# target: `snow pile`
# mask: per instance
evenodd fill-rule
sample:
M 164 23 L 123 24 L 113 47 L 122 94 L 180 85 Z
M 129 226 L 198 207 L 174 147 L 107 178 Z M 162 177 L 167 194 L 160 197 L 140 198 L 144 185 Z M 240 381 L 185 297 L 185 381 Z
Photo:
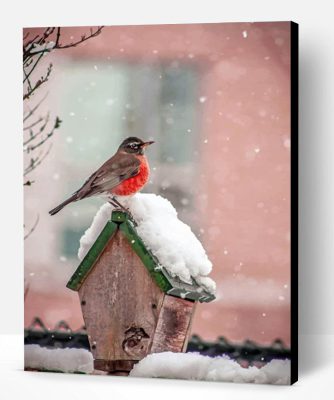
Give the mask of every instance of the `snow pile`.
M 191 276 L 209 292 L 214 294 L 216 287 L 215 282 L 207 276 L 212 269 L 212 265 L 199 241 L 191 230 L 190 227 L 178 219 L 176 210 L 168 200 L 160 196 L 153 194 L 145 194 L 139 193 L 130 197 L 122 198 L 121 202 L 124 207 L 128 208 L 139 226 L 136 227 L 137 232 L 147 246 L 157 258 L 162 266 L 173 276 L 177 276 L 184 282 L 191 283 Z M 93 223 L 80 240 L 80 247 L 78 253 L 79 260 L 82 260 L 96 239 L 110 217 L 112 211 L 112 207 L 109 203 L 105 203 L 100 209 L 94 218 Z
M 91 373 L 93 370 L 93 358 L 91 353 L 84 349 L 74 349 L 70 348 L 60 349 L 50 349 L 31 344 L 33 345 L 25 345 L 24 348 L 25 368 L 30 368 L 39 370 L 43 370 L 69 372 L 78 372 Z
M 290 384 L 290 360 L 273 360 L 261 368 L 253 366 L 246 368 L 241 367 L 236 361 L 232 360 L 225 356 L 212 358 L 195 353 L 181 353 L 163 352 L 149 355 L 136 364 L 130 374 L 130 376 L 139 377 L 147 377 L 179 379 L 201 380 L 245 383 L 249 383 L 286 385 Z

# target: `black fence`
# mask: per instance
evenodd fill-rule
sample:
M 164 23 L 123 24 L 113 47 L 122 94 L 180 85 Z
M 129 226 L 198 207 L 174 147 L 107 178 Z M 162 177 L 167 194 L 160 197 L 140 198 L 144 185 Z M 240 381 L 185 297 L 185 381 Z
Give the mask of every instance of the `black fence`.
M 286 347 L 280 339 L 276 339 L 270 346 L 264 346 L 256 343 L 250 340 L 246 340 L 241 343 L 232 343 L 222 336 L 213 342 L 206 341 L 197 335 L 193 335 L 188 342 L 187 352 L 194 352 L 213 357 L 225 355 L 237 361 L 243 366 L 254 365 L 260 366 L 274 359 L 290 359 L 290 349 Z M 53 330 L 47 329 L 41 319 L 35 318 L 30 326 L 25 331 L 24 344 L 37 344 L 43 347 L 54 348 L 80 348 L 89 349 L 89 344 L 85 326 L 74 332 L 65 321 L 58 322 Z

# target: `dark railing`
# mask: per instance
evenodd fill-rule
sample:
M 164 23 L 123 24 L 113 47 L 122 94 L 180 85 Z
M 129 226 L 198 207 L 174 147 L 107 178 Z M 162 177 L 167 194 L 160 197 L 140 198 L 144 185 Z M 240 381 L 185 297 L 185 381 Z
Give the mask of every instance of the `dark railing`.
M 276 339 L 270 346 L 264 346 L 256 343 L 250 340 L 246 340 L 241 343 L 232 343 L 222 336 L 213 342 L 205 341 L 197 335 L 193 335 L 188 342 L 187 352 L 197 352 L 201 354 L 213 357 L 225 355 L 237 361 L 244 366 L 253 365 L 260 366 L 274 359 L 290 359 L 290 349 L 286 347 L 280 339 Z M 47 329 L 41 319 L 36 317 L 31 324 L 25 331 L 25 335 L 24 344 L 37 344 L 43 347 L 56 348 L 79 348 L 90 349 L 85 326 L 74 332 L 65 321 L 58 322 L 53 330 Z

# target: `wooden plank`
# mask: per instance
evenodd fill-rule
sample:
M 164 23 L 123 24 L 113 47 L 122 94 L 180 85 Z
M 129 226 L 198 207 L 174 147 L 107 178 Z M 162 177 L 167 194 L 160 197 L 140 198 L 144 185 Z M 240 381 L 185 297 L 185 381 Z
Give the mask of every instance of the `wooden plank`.
M 107 360 L 139 360 L 147 354 L 154 335 L 164 295 L 150 275 L 122 232 L 118 229 L 113 238 L 109 242 L 91 272 L 86 278 L 79 290 L 79 294 L 84 318 L 90 344 L 94 359 Z
M 185 351 L 185 347 L 190 330 L 190 325 L 194 309 L 195 303 L 187 300 L 167 295 L 166 295 L 163 302 L 152 345 L 149 353 L 155 353 L 168 351 L 177 352 Z
M 134 364 L 138 362 L 137 360 L 102 360 L 96 359 L 98 360 L 94 360 L 94 369 L 97 370 L 107 371 L 110 375 L 112 375 L 127 376 L 132 369 L 134 365 Z
M 192 324 L 194 319 L 195 311 L 197 306 L 197 302 L 194 302 L 193 304 L 192 313 L 190 317 L 189 325 L 188 326 L 187 331 L 183 345 L 182 350 L 182 352 L 186 352 L 190 335 L 192 327 Z

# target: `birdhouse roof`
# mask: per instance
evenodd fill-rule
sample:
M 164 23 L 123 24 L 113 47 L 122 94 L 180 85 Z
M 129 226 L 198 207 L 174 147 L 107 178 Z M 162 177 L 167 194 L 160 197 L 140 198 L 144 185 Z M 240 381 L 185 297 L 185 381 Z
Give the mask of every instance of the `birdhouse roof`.
M 137 232 L 135 227 L 136 223 L 130 217 L 128 213 L 117 210 L 113 210 L 110 219 L 106 224 L 82 261 L 68 282 L 67 287 L 73 290 L 78 291 L 89 273 L 90 273 L 99 257 L 104 250 L 110 239 L 115 235 L 118 230 L 124 235 L 133 250 L 139 257 L 149 273 L 161 290 L 167 294 L 178 297 L 194 301 L 205 302 L 209 302 L 215 299 L 215 296 L 207 291 L 193 279 L 191 283 L 184 282 L 176 276 L 172 276 L 163 265 L 160 264 L 157 258 L 147 247 Z

